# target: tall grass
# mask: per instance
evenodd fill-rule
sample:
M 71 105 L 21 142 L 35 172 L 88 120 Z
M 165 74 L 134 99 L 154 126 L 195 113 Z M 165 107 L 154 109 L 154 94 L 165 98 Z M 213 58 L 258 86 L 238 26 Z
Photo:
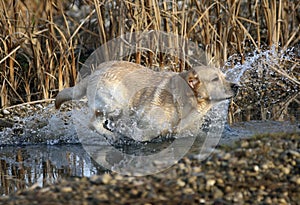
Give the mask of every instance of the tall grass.
M 78 70 L 81 64 L 93 50 L 108 41 L 125 33 L 139 31 L 159 30 L 182 36 L 203 47 L 210 62 L 216 66 L 223 66 L 230 56 L 234 54 L 238 56 L 235 63 L 244 63 L 247 53 L 256 49 L 259 53 L 263 47 L 287 48 L 299 45 L 300 35 L 299 19 L 300 3 L 296 1 L 270 0 L 253 1 L 211 0 L 184 0 L 180 1 L 134 0 L 109 0 L 105 1 L 97 0 L 72 1 L 46 0 L 0 0 L 0 51 L 1 107 L 6 107 L 14 104 L 42 99 L 52 99 L 61 88 L 75 85 Z M 145 63 L 150 66 L 154 64 L 164 67 L 170 64 L 172 70 L 181 71 L 186 67 L 177 56 L 169 57 L 159 53 L 138 50 L 131 58 L 138 63 Z M 170 44 L 177 43 L 175 39 L 170 39 Z M 107 48 L 107 54 L 115 52 Z M 297 68 L 299 68 L 299 59 L 296 58 Z

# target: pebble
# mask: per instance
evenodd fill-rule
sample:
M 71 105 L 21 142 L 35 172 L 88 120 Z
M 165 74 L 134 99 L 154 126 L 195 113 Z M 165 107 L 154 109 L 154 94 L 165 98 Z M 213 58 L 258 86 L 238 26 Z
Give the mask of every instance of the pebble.
M 63 192 L 72 192 L 73 191 L 72 187 L 64 187 L 60 190 Z
M 242 148 L 245 148 L 249 146 L 249 142 L 245 140 L 245 141 L 242 142 L 241 145 Z
M 300 185 L 300 177 L 298 176 L 294 176 L 291 178 L 292 179 L 290 180 L 298 185 Z
M 293 150 L 289 150 L 286 152 L 292 155 L 296 158 L 300 158 L 300 152 Z
M 222 189 L 216 188 L 214 191 L 213 196 L 215 199 L 222 198 L 224 195 L 223 191 L 220 190 Z
M 9 115 L 10 113 L 8 110 L 4 109 L 2 111 L 4 115 Z
M 209 181 L 208 179 L 206 183 L 207 189 L 210 189 L 210 187 L 214 186 L 216 182 L 216 180 L 214 179 L 209 179 Z
M 255 165 L 254 168 L 253 168 L 255 172 L 258 172 L 260 169 L 258 165 Z
M 102 180 L 103 184 L 108 184 L 111 179 L 111 178 L 110 174 L 105 173 L 102 177 Z
M 281 169 L 284 174 L 288 175 L 290 172 L 291 171 L 290 168 L 286 167 L 282 167 L 282 169 Z
M 177 185 L 181 186 L 179 187 L 183 187 L 187 184 L 185 182 L 180 179 L 178 180 L 177 181 Z
M 229 160 L 231 158 L 231 154 L 230 153 L 226 153 L 223 158 L 225 160 Z

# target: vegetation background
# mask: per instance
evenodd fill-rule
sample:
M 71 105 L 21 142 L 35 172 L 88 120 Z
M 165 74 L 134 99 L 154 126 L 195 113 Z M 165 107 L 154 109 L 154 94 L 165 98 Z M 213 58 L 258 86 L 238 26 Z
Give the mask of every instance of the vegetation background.
M 178 1 L 138 0 L 5 0 L 0 0 L 0 71 L 1 109 L 17 104 L 26 103 L 36 101 L 43 102 L 50 101 L 62 88 L 75 85 L 77 72 L 86 58 L 97 48 L 112 39 L 129 32 L 157 30 L 179 35 L 194 42 L 205 50 L 206 56 L 214 66 L 221 67 L 225 70 L 232 69 L 235 65 L 248 63 L 254 70 L 249 70 L 243 78 L 238 96 L 231 102 L 229 116 L 231 122 L 256 119 L 291 120 L 299 120 L 300 112 L 299 104 L 300 58 L 300 2 L 295 0 L 257 0 L 253 1 L 237 0 L 184 0 Z M 130 56 L 130 60 L 150 66 L 156 65 L 167 67 L 173 71 L 181 71 L 188 68 L 184 66 L 177 56 L 166 56 L 156 53 L 144 51 Z M 249 59 L 255 55 L 260 55 L 257 59 L 249 64 Z

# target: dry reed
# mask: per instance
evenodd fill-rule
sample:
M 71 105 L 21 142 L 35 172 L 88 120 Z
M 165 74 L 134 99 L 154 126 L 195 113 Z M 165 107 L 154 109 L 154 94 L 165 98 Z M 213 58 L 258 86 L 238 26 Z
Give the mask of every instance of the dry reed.
M 206 55 L 212 64 L 219 67 L 223 65 L 233 53 L 239 56 L 236 63 L 244 63 L 248 52 L 255 50 L 260 52 L 262 48 L 268 48 L 274 45 L 278 51 L 281 48 L 285 49 L 299 45 L 300 37 L 299 33 L 300 5 L 298 1 L 267 0 L 257 1 L 229 0 L 209 1 L 184 0 L 180 1 L 134 0 L 112 0 L 106 1 L 96 0 L 74 1 L 25 0 L 21 1 L 13 0 L 0 0 L 0 76 L 1 104 L 2 108 L 15 104 L 44 99 L 54 98 L 58 90 L 75 84 L 78 70 L 81 64 L 93 50 L 110 40 L 125 33 L 154 30 L 175 34 L 191 40 L 205 49 Z M 155 65 L 162 67 L 168 66 L 175 71 L 181 71 L 187 68 L 178 55 L 170 57 L 159 52 L 143 51 L 137 49 L 135 55 L 128 58 L 134 61 L 146 64 L 150 66 Z M 116 51 L 110 48 L 105 48 L 107 57 Z M 169 39 L 169 44 L 181 45 L 176 39 Z M 290 77 L 299 82 L 299 77 Z M 299 70 L 299 57 L 296 64 Z M 179 56 L 181 51 L 176 52 Z

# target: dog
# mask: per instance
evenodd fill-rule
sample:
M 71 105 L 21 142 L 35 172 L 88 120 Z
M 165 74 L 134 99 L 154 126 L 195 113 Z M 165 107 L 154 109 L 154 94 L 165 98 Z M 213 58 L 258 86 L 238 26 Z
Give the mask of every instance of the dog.
M 58 93 L 55 103 L 55 107 L 59 109 L 62 103 L 71 100 L 80 99 L 86 95 L 88 100 L 88 105 L 92 113 L 91 124 L 94 129 L 109 138 L 114 138 L 118 135 L 122 135 L 133 139 L 137 141 L 150 141 L 159 136 L 191 134 L 195 134 L 199 131 L 205 115 L 214 104 L 230 98 L 234 95 L 233 89 L 236 85 L 225 80 L 223 73 L 218 69 L 208 66 L 199 66 L 189 70 L 180 73 L 170 72 L 157 72 L 138 64 L 124 61 L 111 61 L 100 64 L 97 68 L 91 75 L 85 78 L 73 87 L 64 89 Z

